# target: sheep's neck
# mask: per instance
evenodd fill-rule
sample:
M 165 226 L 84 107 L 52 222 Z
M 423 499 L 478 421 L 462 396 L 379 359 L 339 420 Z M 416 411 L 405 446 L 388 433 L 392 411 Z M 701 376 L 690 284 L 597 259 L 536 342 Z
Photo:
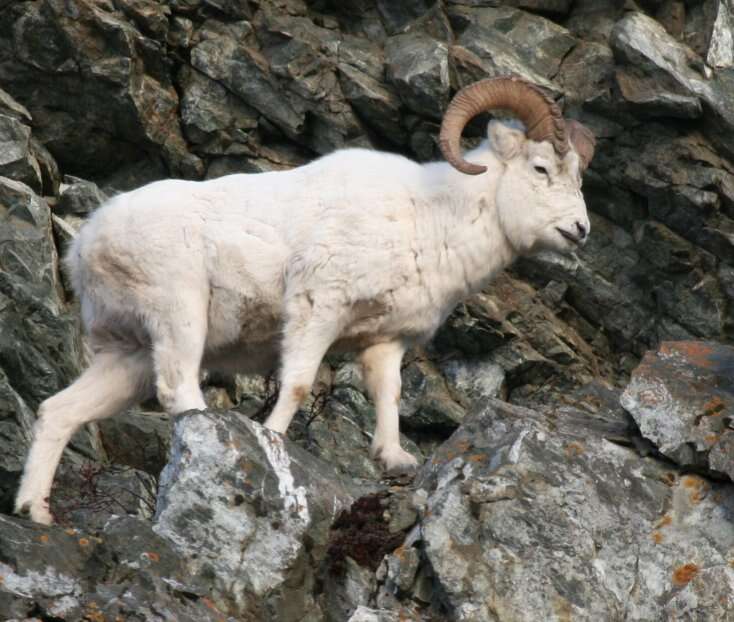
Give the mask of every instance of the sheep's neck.
M 433 217 L 424 221 L 430 223 L 433 230 L 424 238 L 426 242 L 422 252 L 434 274 L 438 275 L 434 295 L 440 297 L 448 307 L 452 307 L 462 299 L 483 289 L 495 275 L 512 263 L 517 255 L 504 233 L 500 224 L 494 198 L 497 176 L 489 171 L 482 180 L 477 179 L 468 184 L 465 176 L 458 177 L 449 171 L 445 173 L 446 182 L 443 188 L 437 189 L 431 200 Z

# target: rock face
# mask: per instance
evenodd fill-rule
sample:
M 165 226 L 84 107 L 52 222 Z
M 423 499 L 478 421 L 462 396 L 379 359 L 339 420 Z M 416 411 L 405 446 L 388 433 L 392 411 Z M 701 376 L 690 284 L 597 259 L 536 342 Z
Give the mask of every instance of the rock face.
M 732 451 L 734 284 L 734 8 L 729 0 L 666 1 L 474 0 L 173 0 L 0 0 L 0 618 L 12 620 L 431 620 L 727 620 L 734 617 Z M 344 146 L 388 149 L 421 161 L 439 158 L 436 137 L 445 105 L 460 86 L 512 71 L 546 88 L 568 115 L 592 127 L 598 149 L 583 187 L 593 226 L 589 242 L 574 258 L 544 255 L 520 261 L 483 292 L 459 304 L 431 343 L 405 357 L 401 411 L 404 447 L 424 465 L 415 481 L 386 481 L 368 454 L 375 417 L 358 367 L 350 357 L 328 357 L 285 442 L 260 428 L 279 389 L 273 377 L 205 375 L 207 410 L 170 420 L 154 403 L 81 431 L 66 452 L 51 500 L 59 526 L 42 529 L 8 516 L 39 404 L 70 381 L 85 364 L 78 315 L 59 259 L 89 213 L 114 194 L 163 177 L 211 178 L 230 173 L 288 169 Z M 483 121 L 467 127 L 467 146 L 485 136 Z

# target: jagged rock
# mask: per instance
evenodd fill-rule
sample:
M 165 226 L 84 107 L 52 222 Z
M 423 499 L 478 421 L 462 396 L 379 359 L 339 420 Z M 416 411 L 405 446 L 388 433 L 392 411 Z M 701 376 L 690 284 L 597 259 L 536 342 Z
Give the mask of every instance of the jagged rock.
M 99 421 L 100 439 L 106 454 L 113 463 L 134 468 L 156 477 L 160 474 L 168 459 L 172 424 L 167 414 L 155 412 L 141 412 L 131 411 L 119 416 Z
M 498 403 L 469 417 L 420 474 L 418 482 L 430 492 L 421 527 L 425 556 L 435 575 L 437 605 L 447 620 L 517 619 L 546 620 L 564 616 L 583 621 L 624 617 L 633 620 L 662 619 L 660 612 L 686 611 L 700 593 L 710 619 L 724 619 L 734 611 L 734 573 L 727 564 L 734 541 L 728 517 L 734 508 L 734 486 L 711 483 L 695 475 L 684 475 L 659 461 L 639 457 L 634 450 L 605 440 L 626 427 L 626 422 L 604 419 L 614 413 L 599 416 L 600 406 L 569 406 L 556 409 L 552 422 L 543 413 Z
M 184 130 L 188 140 L 197 145 L 197 151 L 203 154 L 222 155 L 253 154 L 254 150 L 250 133 L 257 127 L 258 113 L 224 88 L 221 84 L 190 68 L 183 68 L 179 77 L 179 83 L 183 93 L 181 101 L 181 117 Z
M 593 42 L 582 42 L 577 43 L 573 48 L 564 58 L 558 71 L 557 78 L 558 82 L 563 88 L 569 100 L 584 101 L 592 100 L 603 95 L 612 82 L 614 73 L 614 60 L 612 51 L 607 45 Z
M 716 68 L 729 68 L 734 66 L 734 10 L 730 2 L 723 0 L 717 0 L 717 13 L 711 32 L 706 60 L 709 65 Z
M 689 48 L 672 38 L 659 23 L 642 13 L 631 12 L 618 22 L 611 35 L 611 44 L 619 61 L 633 66 L 647 77 L 658 82 L 662 91 L 668 91 L 666 85 L 671 83 L 685 95 L 694 96 L 700 99 L 712 117 L 707 129 L 710 137 L 730 157 L 733 153 L 727 141 L 734 131 L 734 112 L 731 108 L 729 94 L 731 86 L 725 73 L 712 74 L 711 69 Z
M 0 114 L 0 175 L 22 182 L 37 191 L 41 189 L 42 183 L 41 172 L 38 164 L 31 152 L 30 136 L 31 128 L 8 115 Z
M 621 398 L 622 405 L 635 419 L 643 435 L 655 444 L 664 455 L 682 465 L 701 467 L 726 474 L 730 479 L 734 479 L 734 466 L 731 461 L 731 453 L 734 446 L 734 431 L 731 427 L 728 415 L 734 401 L 734 389 L 730 377 L 730 370 L 734 362 L 734 350 L 728 346 L 703 342 L 663 342 L 657 352 L 648 352 L 632 375 L 630 383 Z
M 446 44 L 435 40 L 422 33 L 410 33 L 391 37 L 387 42 L 385 48 L 388 81 L 393 85 L 404 104 L 410 109 L 418 114 L 440 119 L 448 101 L 450 80 L 448 48 Z
M 665 85 L 656 80 L 639 74 L 635 67 L 617 70 L 615 76 L 617 85 L 623 98 L 630 103 L 630 110 L 639 115 L 648 117 L 663 116 L 682 118 L 698 118 L 702 113 L 701 104 L 697 97 L 689 94 L 683 89 L 677 88 L 675 84 Z
M 390 0 L 376 0 L 375 4 L 388 34 L 393 35 L 403 31 L 413 22 L 419 18 L 423 18 L 439 4 L 436 0 L 408 0 L 398 3 L 393 2 Z
M 452 23 L 462 31 L 471 26 L 479 27 L 484 31 L 490 42 L 505 41 L 515 54 L 534 71 L 546 78 L 553 78 L 558 72 L 562 60 L 576 44 L 575 38 L 565 29 L 553 22 L 542 17 L 508 7 L 475 6 L 454 6 L 450 12 Z
M 457 41 L 458 45 L 466 49 L 478 59 L 482 73 L 478 74 L 475 69 L 470 75 L 473 80 L 482 77 L 497 77 L 512 74 L 521 76 L 545 88 L 552 94 L 560 94 L 558 88 L 542 73 L 535 68 L 531 62 L 536 58 L 529 49 L 525 55 L 516 45 L 509 35 L 499 29 L 485 26 L 472 20 L 459 37 Z M 566 37 L 566 42 L 570 44 L 570 37 Z M 467 82 L 466 77 L 462 82 Z
M 400 412 L 403 426 L 408 429 L 420 429 L 452 431 L 458 426 L 465 416 L 465 409 L 453 399 L 446 382 L 435 367 L 427 361 L 416 360 L 405 366 L 402 371 L 402 397 L 400 405 Z
M 322 615 L 319 604 L 313 599 L 314 569 L 325 556 L 329 527 L 338 512 L 352 503 L 354 493 L 339 478 L 332 467 L 259 425 L 232 413 L 204 413 L 185 414 L 175 420 L 171 460 L 161 476 L 155 531 L 171 542 L 175 550 L 185 558 L 189 573 L 208 584 L 214 604 L 236 616 L 288 620 L 319 620 Z
M 376 588 L 376 582 L 375 573 L 368 568 L 362 567 L 349 557 L 344 560 L 344 571 L 337 576 L 332 573 L 327 573 L 324 583 L 324 605 L 327 622 L 342 622 L 349 618 L 362 607 L 362 603 L 368 603 Z
M 6 178 L 0 178 L 0 278 L 0 366 L 5 372 L 10 383 L 32 409 L 48 396 L 66 386 L 71 378 L 77 375 L 80 357 L 76 317 L 65 308 L 59 280 L 57 251 L 52 237 L 51 216 L 48 205 L 23 184 Z
M 60 186 L 59 191 L 60 195 L 57 210 L 59 214 L 66 215 L 87 216 L 107 200 L 107 196 L 99 189 L 95 183 L 68 175 L 64 177 L 64 183 Z
M 9 513 L 13 506 L 13 497 L 24 463 L 32 435 L 32 427 L 35 420 L 34 414 L 10 384 L 4 372 L 0 368 L 0 508 L 0 512 Z

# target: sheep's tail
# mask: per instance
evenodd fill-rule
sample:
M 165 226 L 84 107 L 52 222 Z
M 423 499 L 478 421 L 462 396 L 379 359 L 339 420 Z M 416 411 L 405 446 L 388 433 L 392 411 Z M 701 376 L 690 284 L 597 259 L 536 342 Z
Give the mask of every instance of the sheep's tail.
M 34 431 L 34 436 L 16 500 L 15 511 L 23 515 L 29 515 L 35 522 L 51 523 L 48 501 L 54 475 L 64 449 L 74 432 L 83 424 L 112 416 L 123 411 L 151 394 L 153 372 L 150 351 L 142 349 L 130 351 L 119 349 L 100 351 L 95 354 L 88 369 L 70 386 L 41 403 Z

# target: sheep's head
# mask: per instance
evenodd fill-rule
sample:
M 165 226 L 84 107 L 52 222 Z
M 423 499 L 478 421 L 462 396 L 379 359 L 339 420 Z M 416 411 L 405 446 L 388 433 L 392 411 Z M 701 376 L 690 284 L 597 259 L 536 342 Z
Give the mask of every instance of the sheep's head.
M 545 249 L 569 252 L 587 240 L 590 225 L 581 189 L 582 176 L 594 154 L 594 138 L 590 131 L 577 121 L 565 120 L 555 102 L 535 85 L 515 76 L 480 81 L 459 91 L 450 104 L 443 119 L 440 138 L 441 149 L 448 162 L 458 170 L 469 175 L 478 175 L 486 171 L 486 167 L 468 162 L 461 155 L 460 138 L 464 127 L 475 115 L 489 110 L 502 109 L 512 112 L 522 123 L 521 128 L 498 121 L 491 121 L 488 130 L 490 147 L 504 169 L 497 182 L 495 199 L 502 227 L 511 244 L 523 255 Z

